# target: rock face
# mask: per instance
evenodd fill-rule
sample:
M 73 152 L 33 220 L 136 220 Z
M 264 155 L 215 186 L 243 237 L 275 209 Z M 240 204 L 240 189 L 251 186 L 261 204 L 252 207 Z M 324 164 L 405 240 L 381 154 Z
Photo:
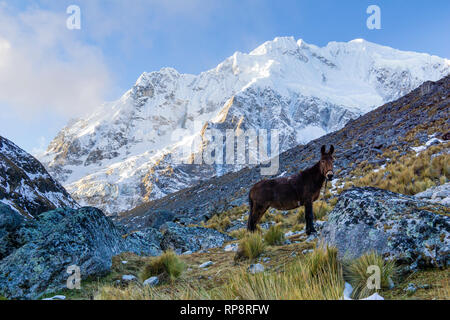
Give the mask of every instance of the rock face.
M 422 53 L 404 52 L 358 39 L 346 43 L 330 42 L 326 47 L 318 47 L 290 37 L 281 37 L 265 43 L 249 53 L 237 52 L 214 68 L 197 75 L 182 74 L 170 68 L 142 74 L 134 86 L 117 101 L 105 104 L 86 118 L 69 123 L 50 144 L 46 153 L 39 157 L 54 177 L 64 185 L 74 198 L 84 205 L 99 207 L 108 215 L 131 209 L 146 201 L 156 199 L 195 184 L 202 180 L 240 169 L 242 164 L 228 167 L 204 165 L 196 166 L 180 164 L 181 151 L 197 138 L 207 143 L 212 139 L 202 133 L 207 128 L 223 130 L 254 129 L 278 129 L 280 133 L 280 153 L 299 144 L 304 144 L 327 133 L 340 129 L 349 121 L 385 103 L 401 97 L 428 80 L 435 81 L 449 74 L 450 68 L 448 60 Z M 191 151 L 200 152 L 200 144 Z
M 103 275 L 109 271 L 112 263 L 112 257 L 122 252 L 133 252 L 137 254 L 154 255 L 161 253 L 159 242 L 161 235 L 157 230 L 145 230 L 123 237 L 119 229 L 98 209 L 86 207 L 77 210 L 71 209 L 58 209 L 43 213 L 32 220 L 21 220 L 19 215 L 6 206 L 0 206 L 0 272 L 0 295 L 12 298 L 37 298 L 42 294 L 65 288 L 68 276 L 67 267 L 75 265 L 80 267 L 82 279 L 91 276 Z
M 178 224 L 172 222 L 168 222 L 161 227 L 163 234 L 163 238 L 161 242 L 161 248 L 164 250 L 171 249 L 175 250 L 178 254 L 188 251 L 194 252 L 203 249 L 207 249 L 216 247 L 220 247 L 227 241 L 234 240 L 229 236 L 212 229 L 199 227 L 183 227 Z
M 370 251 L 375 251 L 381 254 L 387 259 L 395 259 L 401 264 L 408 265 L 410 269 L 424 268 L 430 266 L 445 267 L 450 264 L 450 217 L 444 214 L 448 208 L 418 200 L 414 197 L 398 194 L 384 190 L 370 187 L 364 188 L 353 188 L 343 192 L 333 210 L 329 215 L 328 221 L 321 232 L 321 237 L 324 243 L 337 247 L 342 258 L 347 259 L 355 258 Z
M 29 218 L 34 217 L 41 213 L 60 207 L 68 207 L 79 208 L 78 204 L 74 201 L 64 188 L 49 175 L 42 164 L 32 156 L 7 139 L 0 136 L 0 203 L 4 203 L 20 214 Z
M 450 206 L 450 183 L 446 183 L 446 184 L 439 186 L 433 187 L 415 195 L 415 197 L 422 200 L 429 201 L 442 204 L 445 205 Z

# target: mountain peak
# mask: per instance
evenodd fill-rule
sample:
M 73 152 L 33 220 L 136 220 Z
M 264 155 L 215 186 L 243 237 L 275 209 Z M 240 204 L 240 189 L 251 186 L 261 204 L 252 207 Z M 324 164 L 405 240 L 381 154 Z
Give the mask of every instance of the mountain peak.
M 249 53 L 252 55 L 264 55 L 270 53 L 275 53 L 279 51 L 295 50 L 298 49 L 299 45 L 293 36 L 288 36 L 284 37 L 277 37 L 270 41 L 267 41 Z M 301 41 L 303 40 L 298 40 Z

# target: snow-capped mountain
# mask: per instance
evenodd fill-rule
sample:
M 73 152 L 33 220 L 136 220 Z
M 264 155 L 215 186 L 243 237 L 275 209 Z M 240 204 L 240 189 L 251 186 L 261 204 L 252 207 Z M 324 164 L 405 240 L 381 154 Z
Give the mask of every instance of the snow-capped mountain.
M 31 218 L 43 212 L 62 207 L 67 207 L 78 208 L 79 206 L 71 197 L 63 187 L 51 177 L 40 162 L 10 141 L 0 136 L 0 203 L 6 204 L 15 211 L 26 217 Z
M 171 68 L 165 68 L 157 72 L 143 73 L 132 88 L 117 101 L 105 104 L 86 118 L 74 121 L 60 132 L 40 158 L 51 174 L 57 178 L 80 203 L 96 206 L 111 214 L 130 209 L 145 201 L 158 198 L 196 183 L 200 180 L 242 167 L 178 164 L 182 148 L 199 138 L 208 141 L 204 134 L 206 128 L 229 129 L 279 129 L 280 152 L 343 127 L 347 121 L 405 94 L 427 80 L 438 80 L 450 72 L 450 60 L 426 54 L 401 51 L 358 39 L 346 43 L 330 42 L 326 47 L 318 47 L 290 37 L 285 37 L 266 42 L 248 54 L 237 52 L 216 67 L 198 75 L 182 74 Z M 201 152 L 201 145 L 193 152 Z

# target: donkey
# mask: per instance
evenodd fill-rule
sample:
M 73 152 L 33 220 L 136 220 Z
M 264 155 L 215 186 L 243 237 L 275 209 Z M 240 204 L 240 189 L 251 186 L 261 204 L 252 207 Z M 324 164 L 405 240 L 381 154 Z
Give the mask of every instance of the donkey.
M 289 210 L 297 208 L 301 206 L 305 206 L 306 233 L 309 235 L 316 232 L 313 222 L 313 202 L 319 198 L 321 188 L 326 179 L 331 181 L 333 177 L 333 160 L 334 146 L 332 145 L 327 153 L 326 148 L 324 144 L 321 149 L 321 159 L 313 166 L 297 174 L 287 177 L 260 181 L 253 186 L 249 193 L 249 204 L 250 212 L 248 222 L 247 229 L 252 232 L 256 230 L 256 226 L 266 211 L 270 207 L 280 210 Z

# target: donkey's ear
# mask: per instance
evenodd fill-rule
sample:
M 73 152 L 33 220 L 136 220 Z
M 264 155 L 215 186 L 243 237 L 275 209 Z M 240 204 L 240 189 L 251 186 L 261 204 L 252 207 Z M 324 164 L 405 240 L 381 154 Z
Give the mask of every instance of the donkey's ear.
M 324 144 L 321 148 L 321 153 L 323 156 L 326 152 L 326 147 Z
M 331 156 L 334 152 L 334 145 L 331 145 L 329 152 L 329 153 Z

